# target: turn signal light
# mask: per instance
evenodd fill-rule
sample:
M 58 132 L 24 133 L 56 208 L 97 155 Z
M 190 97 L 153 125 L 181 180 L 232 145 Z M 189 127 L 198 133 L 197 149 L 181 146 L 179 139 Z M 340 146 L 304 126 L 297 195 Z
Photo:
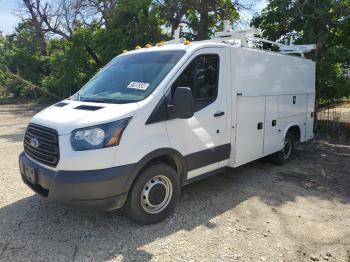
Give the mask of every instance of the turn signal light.
M 192 42 L 189 40 L 185 39 L 184 41 L 184 45 L 188 45 Z
M 112 146 L 119 145 L 121 138 L 124 128 L 117 128 L 114 132 L 111 137 L 107 143 L 108 148 L 109 147 Z

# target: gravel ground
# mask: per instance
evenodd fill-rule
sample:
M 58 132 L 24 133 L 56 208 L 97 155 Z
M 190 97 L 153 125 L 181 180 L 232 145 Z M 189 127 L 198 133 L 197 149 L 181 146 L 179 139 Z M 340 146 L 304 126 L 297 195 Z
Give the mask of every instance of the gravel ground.
M 96 213 L 86 212 L 47 203 L 46 200 L 36 195 L 21 182 L 18 167 L 18 156 L 22 149 L 22 138 L 26 125 L 35 110 L 32 105 L 0 105 L 0 261 L 195 261 L 350 261 L 350 146 L 320 139 L 299 146 L 294 160 L 283 167 L 273 165 L 264 159 L 187 186 L 183 189 L 181 199 L 175 214 L 165 221 L 152 226 L 141 226 L 128 219 L 120 211 Z

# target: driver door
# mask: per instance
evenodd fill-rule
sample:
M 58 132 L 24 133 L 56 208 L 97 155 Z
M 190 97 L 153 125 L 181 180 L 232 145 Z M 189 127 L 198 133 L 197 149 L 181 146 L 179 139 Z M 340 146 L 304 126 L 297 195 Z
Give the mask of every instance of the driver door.
M 189 119 L 171 119 L 166 122 L 168 137 L 173 148 L 178 150 L 185 157 L 188 168 L 188 179 L 192 178 L 219 168 L 226 166 L 230 153 L 230 144 L 228 143 L 227 120 L 227 97 L 225 83 L 227 83 L 226 79 L 225 70 L 219 70 L 226 66 L 225 48 L 205 48 L 196 52 L 182 68 L 176 78 L 171 87 L 171 93 L 172 95 L 177 87 L 189 87 L 192 92 L 195 108 L 195 112 L 193 117 Z

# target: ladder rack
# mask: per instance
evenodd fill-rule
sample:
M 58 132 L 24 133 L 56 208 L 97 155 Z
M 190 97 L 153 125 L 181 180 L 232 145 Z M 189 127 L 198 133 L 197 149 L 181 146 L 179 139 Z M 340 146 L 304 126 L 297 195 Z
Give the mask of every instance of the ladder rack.
M 293 45 L 295 44 L 288 45 L 279 43 L 265 39 L 254 36 L 256 35 L 260 35 L 262 30 L 254 28 L 245 30 L 233 31 L 230 21 L 226 20 L 224 22 L 224 31 L 215 33 L 215 38 L 207 40 L 199 41 L 202 42 L 210 42 L 225 43 L 233 45 L 239 45 L 242 47 L 247 47 L 256 48 L 249 44 L 249 42 L 267 43 L 278 47 L 279 49 L 278 53 L 285 54 L 300 54 L 301 57 L 304 57 L 304 54 L 316 49 L 316 44 L 302 45 Z M 169 44 L 182 43 L 186 40 L 179 38 L 180 28 L 179 28 L 174 31 L 174 39 L 165 43 L 165 44 Z

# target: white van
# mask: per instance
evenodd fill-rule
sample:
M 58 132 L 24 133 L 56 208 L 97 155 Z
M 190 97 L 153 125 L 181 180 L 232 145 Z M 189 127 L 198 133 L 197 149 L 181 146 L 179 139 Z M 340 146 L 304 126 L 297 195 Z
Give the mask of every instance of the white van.
M 55 202 L 108 210 L 125 207 L 131 218 L 143 223 L 153 223 L 163 220 L 173 211 L 180 195 L 181 186 L 216 173 L 227 167 L 236 167 L 271 154 L 279 164 L 291 159 L 295 143 L 307 141 L 313 137 L 313 116 L 315 96 L 315 63 L 304 58 L 254 48 L 241 44 L 237 45 L 222 36 L 214 40 L 197 42 L 179 41 L 173 44 L 159 44 L 153 47 L 143 48 L 121 54 L 115 58 L 101 70 L 75 95 L 45 109 L 33 117 L 27 128 L 24 139 L 24 151 L 20 156 L 20 168 L 23 181 L 36 192 Z

